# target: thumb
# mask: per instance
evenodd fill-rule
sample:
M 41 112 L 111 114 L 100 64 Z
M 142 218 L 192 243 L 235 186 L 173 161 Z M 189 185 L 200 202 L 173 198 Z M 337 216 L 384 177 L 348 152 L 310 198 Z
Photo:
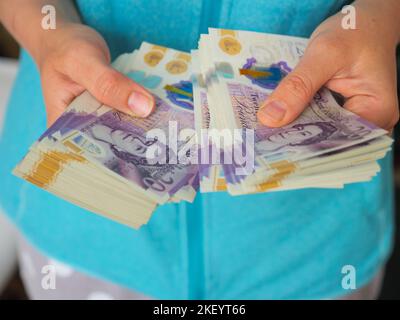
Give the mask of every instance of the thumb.
M 285 77 L 274 91 L 260 107 L 258 114 L 259 121 L 264 125 L 271 127 L 280 127 L 288 124 L 293 121 L 302 113 L 318 90 L 333 76 L 334 72 L 331 67 L 317 58 L 313 58 L 306 53 L 295 69 L 290 74 Z
M 128 114 L 139 117 L 146 117 L 151 114 L 155 107 L 155 98 L 144 88 L 113 68 L 105 61 L 101 58 L 92 57 L 88 63 L 82 63 L 81 68 L 72 78 L 78 83 L 84 87 L 99 101 L 106 105 Z

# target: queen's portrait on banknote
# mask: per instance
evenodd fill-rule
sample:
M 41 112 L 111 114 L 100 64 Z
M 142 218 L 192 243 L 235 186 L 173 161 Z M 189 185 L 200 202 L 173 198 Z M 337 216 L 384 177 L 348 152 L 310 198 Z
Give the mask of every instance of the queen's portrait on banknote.
M 136 136 L 132 133 L 109 127 L 108 126 L 99 124 L 90 128 L 86 133 L 90 133 L 93 141 L 106 146 L 119 158 L 135 165 L 144 165 L 148 164 L 146 157 L 146 150 L 152 145 L 158 141 L 155 139 L 151 141 L 142 141 L 141 137 Z
M 265 143 L 261 142 L 257 144 L 257 149 L 259 150 L 271 152 L 278 151 L 284 148 L 286 149 L 290 149 L 290 147 L 301 147 L 319 143 L 329 139 L 338 129 L 333 123 L 327 122 L 313 122 L 311 123 L 302 123 L 276 130 L 273 130 L 269 136 L 264 137 Z

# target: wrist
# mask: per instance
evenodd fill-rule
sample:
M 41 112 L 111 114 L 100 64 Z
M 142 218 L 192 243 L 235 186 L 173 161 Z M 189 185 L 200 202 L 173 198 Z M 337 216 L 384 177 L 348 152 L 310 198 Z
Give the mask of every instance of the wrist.
M 47 38 L 52 38 L 52 34 L 57 33 L 58 29 L 62 28 L 69 23 L 80 23 L 80 18 L 72 0 L 14 0 L 6 4 L 0 0 L 0 17 L 1 21 L 8 30 L 20 44 L 24 48 L 29 52 L 36 62 L 38 62 L 42 53 L 42 49 L 48 43 Z M 42 23 L 46 17 L 42 10 L 45 5 L 49 5 L 54 6 L 56 13 L 56 30 L 51 29 L 47 30 L 43 28 Z
M 357 24 L 360 24 L 360 28 L 366 27 L 371 34 L 376 34 L 383 39 L 387 39 L 389 43 L 395 47 L 400 43 L 400 21 L 399 17 L 400 13 L 400 0 L 387 0 L 383 1 L 379 0 L 358 0 L 353 3 L 356 9 L 356 15 L 357 19 L 362 21 L 357 21 Z
M 78 29 L 81 24 L 76 22 L 62 21 L 57 21 L 57 28 L 55 29 L 44 30 L 40 33 L 39 38 L 37 42 L 38 44 L 34 52 L 31 53 L 40 70 L 44 62 L 50 54 L 61 48 L 63 44 L 67 43 L 69 39 L 74 37 L 74 30 Z

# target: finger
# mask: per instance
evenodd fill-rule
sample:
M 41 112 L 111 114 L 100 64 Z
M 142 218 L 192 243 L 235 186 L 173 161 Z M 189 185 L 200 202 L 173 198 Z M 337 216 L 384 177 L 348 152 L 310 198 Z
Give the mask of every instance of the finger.
M 295 120 L 303 111 L 307 106 L 315 94 L 334 74 L 336 70 L 332 64 L 327 64 L 321 57 L 321 55 L 309 54 L 306 53 L 295 69 L 281 81 L 279 85 L 260 108 L 258 115 L 259 121 L 263 124 L 270 127 L 281 127 Z
M 395 101 L 385 101 L 377 99 L 371 96 L 358 95 L 350 98 L 345 102 L 344 107 L 348 110 L 356 114 L 366 120 L 390 132 L 395 126 L 399 119 L 398 103 Z
M 47 127 L 51 127 L 62 114 L 63 112 L 59 109 L 52 107 L 50 108 L 46 108 L 47 122 Z
M 87 60 L 81 60 L 79 70 L 71 69 L 69 75 L 72 79 L 84 87 L 98 100 L 104 104 L 131 115 L 139 117 L 148 117 L 155 108 L 155 101 L 153 96 L 144 88 L 111 67 L 103 57 L 90 55 Z
M 81 86 L 77 84 L 65 79 L 60 75 L 56 75 L 52 77 L 47 77 L 43 79 L 43 93 L 46 107 L 47 121 L 47 127 L 51 126 L 61 115 L 72 101 L 76 97 L 82 93 L 86 89 Z

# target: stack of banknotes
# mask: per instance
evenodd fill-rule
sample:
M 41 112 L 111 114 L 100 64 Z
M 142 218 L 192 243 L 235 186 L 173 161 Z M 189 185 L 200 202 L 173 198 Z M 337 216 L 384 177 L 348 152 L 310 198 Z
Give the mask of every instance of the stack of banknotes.
M 135 228 L 147 223 L 157 206 L 170 202 L 193 201 L 197 191 L 206 192 L 226 191 L 233 195 L 307 188 L 342 188 L 344 184 L 368 181 L 380 171 L 377 160 L 383 158 L 390 149 L 392 142 L 385 131 L 342 108 L 328 90 L 321 89 L 301 116 L 288 126 L 281 128 L 269 128 L 258 124 L 256 115 L 260 105 L 299 61 L 307 44 L 307 39 L 243 31 L 209 29 L 209 34 L 201 36 L 198 49 L 188 53 L 144 42 L 134 53 L 120 55 L 113 64 L 115 68 L 146 88 L 155 96 L 156 111 L 146 119 L 140 119 L 132 115 L 119 112 L 99 102 L 87 92 L 76 98 L 57 121 L 33 144 L 24 159 L 16 166 L 13 173 L 33 184 L 86 209 Z
M 224 130 L 242 130 L 242 137 L 252 135 L 253 142 L 245 144 L 253 147 L 245 150 L 247 155 L 244 160 L 250 160 L 252 151 L 254 160 L 250 165 L 239 156 L 244 143 L 238 143 L 238 147 L 228 147 L 224 144 L 223 152 L 232 163 L 223 162 L 200 168 L 200 185 L 202 191 L 226 190 L 233 195 L 304 188 L 342 188 L 344 184 L 367 181 L 377 174 L 380 169 L 376 161 L 384 156 L 390 149 L 393 140 L 387 136 L 387 132 L 343 108 L 338 104 L 330 91 L 322 88 L 315 96 L 303 114 L 295 121 L 289 125 L 281 128 L 268 128 L 259 124 L 256 115 L 260 105 L 277 86 L 282 78 L 292 71 L 302 56 L 307 45 L 307 39 L 244 31 L 209 29 L 209 34 L 201 35 L 198 50 L 192 51 L 193 81 L 196 127 L 216 129 L 220 132 Z M 216 147 L 222 145 L 216 141 Z
M 155 157 L 148 156 L 149 151 L 162 149 L 166 144 L 161 137 L 150 137 L 150 133 L 166 132 L 168 136 L 170 123 L 176 125 L 177 133 L 186 128 L 192 128 L 194 124 L 193 104 L 189 103 L 184 107 L 176 106 L 172 101 L 179 101 L 179 92 L 185 90 L 191 77 L 190 54 L 154 45 L 143 43 L 138 51 L 120 56 L 114 63 L 115 68 L 149 89 L 156 98 L 156 112 L 146 119 L 141 119 L 118 111 L 102 104 L 85 92 L 74 100 L 58 120 L 47 130 L 31 148 L 20 164 L 14 170 L 14 174 L 54 194 L 86 209 L 132 227 L 137 228 L 146 223 L 157 206 L 168 202 L 193 201 L 198 187 L 198 170 L 195 164 L 182 164 L 172 160 L 182 144 L 168 151 L 168 157 L 171 161 L 157 161 Z

